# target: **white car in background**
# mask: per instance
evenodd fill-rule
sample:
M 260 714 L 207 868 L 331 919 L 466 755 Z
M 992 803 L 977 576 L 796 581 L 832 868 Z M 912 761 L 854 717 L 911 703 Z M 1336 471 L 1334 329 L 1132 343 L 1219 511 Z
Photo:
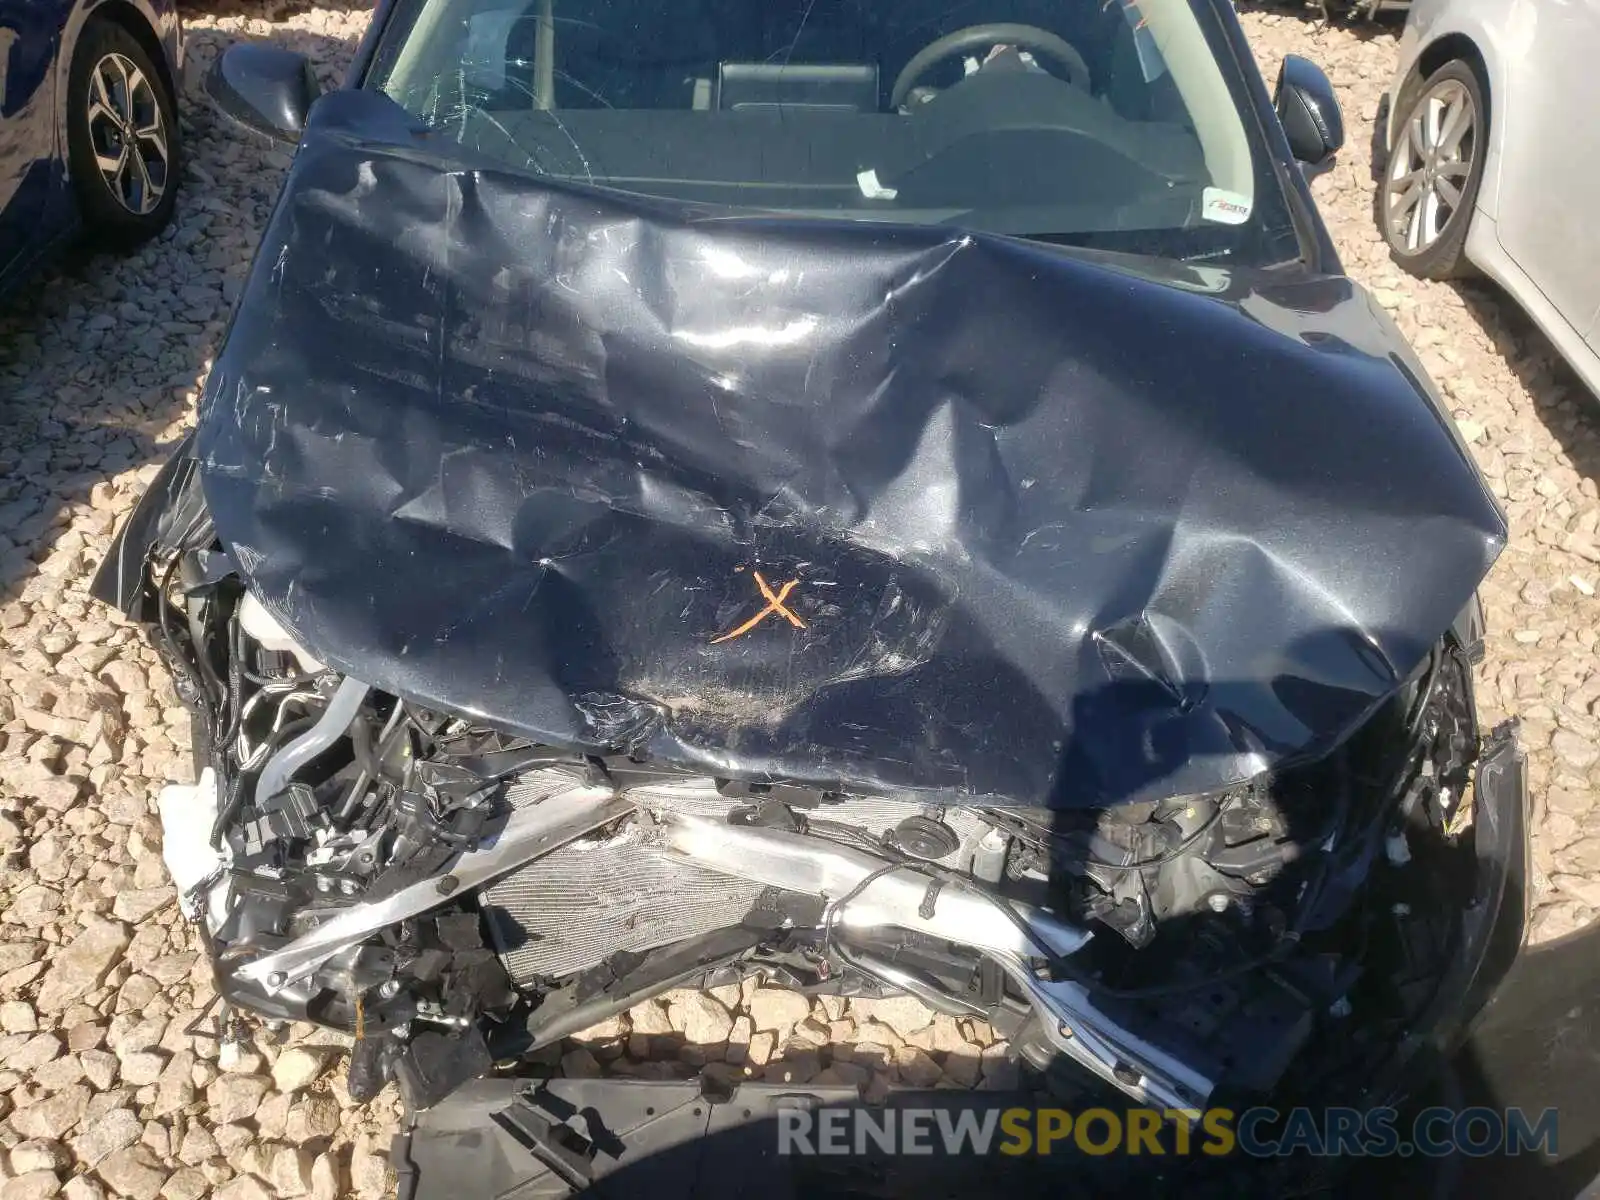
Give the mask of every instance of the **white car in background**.
M 1600 128 L 1589 109 L 1600 64 L 1600 2 L 1587 0 L 1416 0 L 1407 19 L 1388 111 L 1385 158 L 1377 199 L 1377 220 L 1398 264 L 1420 278 L 1451 279 L 1479 270 L 1501 284 L 1539 325 L 1592 391 L 1600 392 L 1597 320 L 1600 316 L 1600 231 L 1592 200 L 1600 148 Z

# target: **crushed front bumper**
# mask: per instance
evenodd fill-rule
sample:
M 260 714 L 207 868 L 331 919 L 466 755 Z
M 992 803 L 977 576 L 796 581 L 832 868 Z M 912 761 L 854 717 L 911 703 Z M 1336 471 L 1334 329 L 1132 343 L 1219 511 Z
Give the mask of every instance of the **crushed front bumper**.
M 500 1077 L 476 1080 L 428 1111 L 413 1113 L 391 1151 L 402 1200 L 435 1200 L 462 1195 L 535 1197 L 628 1196 L 699 1198 L 759 1194 L 766 1200 L 824 1194 L 890 1196 L 1095 1195 L 1125 1193 L 1195 1164 L 1122 1153 L 1085 1155 L 1068 1138 L 1047 1155 L 998 1153 L 946 1153 L 939 1130 L 985 1120 L 985 1114 L 1054 1103 L 1032 1092 L 895 1091 L 883 1105 L 864 1105 L 854 1087 L 748 1083 L 721 1093 L 699 1082 L 557 1079 L 541 1081 Z M 1394 1064 L 1364 1097 L 1328 1097 L 1326 1102 L 1412 1108 L 1427 1103 L 1538 1108 L 1561 1103 L 1560 1157 L 1434 1158 L 1403 1156 L 1315 1164 L 1322 1186 L 1348 1169 L 1360 1184 L 1432 1194 L 1578 1196 L 1591 1184 L 1594 1170 L 1584 1151 L 1600 1144 L 1600 1101 L 1592 1086 L 1592 1063 L 1600 1052 L 1600 927 L 1533 952 L 1524 949 L 1529 870 L 1526 758 L 1511 724 L 1487 738 L 1476 781 L 1474 836 L 1479 870 L 1456 964 L 1441 984 L 1438 1002 Z M 841 1154 L 797 1153 L 781 1138 L 787 1112 L 869 1110 L 875 1126 L 906 1130 L 906 1113 L 925 1112 L 926 1149 L 889 1153 L 870 1143 Z M 1239 1155 L 1199 1164 L 1206 1186 L 1245 1187 L 1239 1194 L 1268 1195 L 1298 1178 L 1291 1172 L 1266 1173 L 1260 1161 Z M 857 1128 L 842 1116 L 838 1129 Z

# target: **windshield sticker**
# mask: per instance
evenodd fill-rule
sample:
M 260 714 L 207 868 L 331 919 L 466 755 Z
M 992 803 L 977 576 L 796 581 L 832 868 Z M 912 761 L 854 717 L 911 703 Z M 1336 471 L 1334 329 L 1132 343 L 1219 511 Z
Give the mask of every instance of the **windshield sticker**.
M 857 178 L 858 186 L 863 197 L 869 199 L 894 200 L 897 196 L 897 189 L 882 184 L 878 178 L 875 169 L 870 168 L 858 173 Z
M 1227 224 L 1242 224 L 1248 219 L 1251 211 L 1251 197 L 1217 187 L 1205 187 L 1202 196 L 1202 219 Z

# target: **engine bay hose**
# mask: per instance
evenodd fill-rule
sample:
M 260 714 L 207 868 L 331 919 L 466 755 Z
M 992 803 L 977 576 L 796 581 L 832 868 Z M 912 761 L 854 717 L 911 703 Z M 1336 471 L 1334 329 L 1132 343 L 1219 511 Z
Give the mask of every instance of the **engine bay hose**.
M 370 690 L 370 685 L 347 676 L 343 680 L 321 716 L 310 730 L 279 750 L 262 769 L 256 792 L 260 800 L 268 799 L 282 791 L 294 774 L 327 749 L 348 729 Z

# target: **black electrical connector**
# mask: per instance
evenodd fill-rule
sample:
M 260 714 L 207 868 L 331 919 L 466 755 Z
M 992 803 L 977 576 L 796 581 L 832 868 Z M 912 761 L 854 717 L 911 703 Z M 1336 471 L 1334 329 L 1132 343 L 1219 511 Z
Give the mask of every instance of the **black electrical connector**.
M 258 855 L 274 842 L 285 839 L 294 840 L 307 840 L 317 826 L 325 823 L 326 818 L 311 788 L 303 784 L 293 783 L 283 791 L 265 801 L 257 817 L 240 822 L 237 827 L 235 849 L 248 856 Z

